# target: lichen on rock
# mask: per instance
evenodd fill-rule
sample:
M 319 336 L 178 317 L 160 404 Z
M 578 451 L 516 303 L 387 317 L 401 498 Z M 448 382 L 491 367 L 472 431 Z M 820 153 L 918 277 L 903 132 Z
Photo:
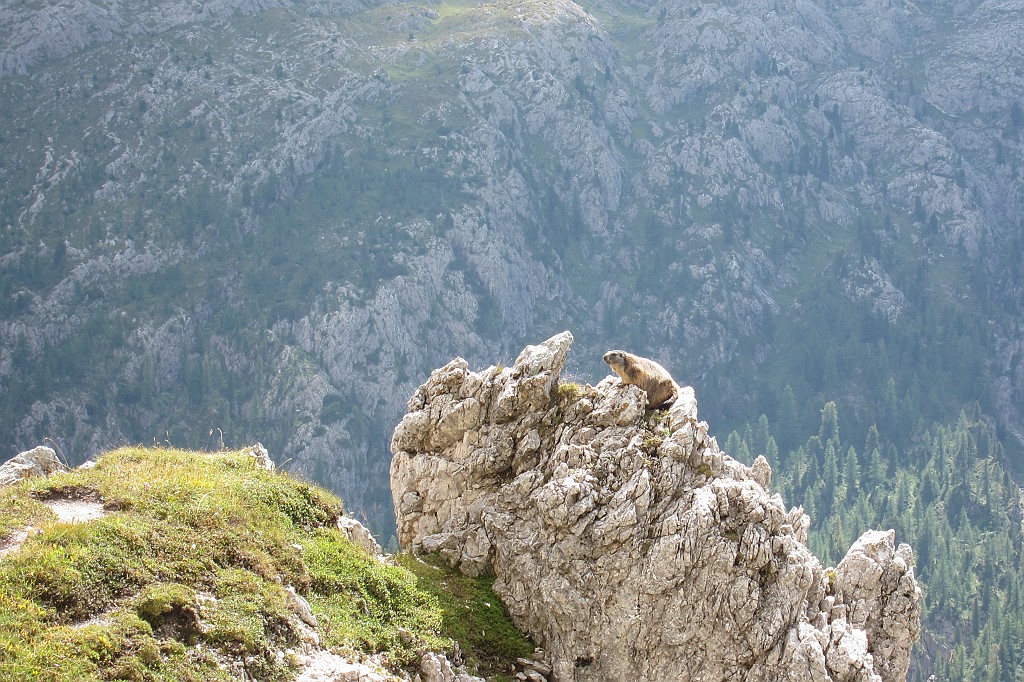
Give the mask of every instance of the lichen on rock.
M 401 547 L 417 553 L 437 553 L 468 575 L 496 574 L 494 588 L 515 621 L 546 649 L 552 680 L 900 680 L 906 677 L 911 649 L 920 632 L 920 597 L 908 545 L 895 546 L 894 532 L 866 531 L 835 569 L 825 569 L 805 546 L 810 520 L 801 508 L 787 509 L 779 495 L 768 492 L 772 469 L 762 456 L 750 468 L 721 452 L 706 423 L 697 420 L 697 400 L 688 386 L 668 412 L 649 412 L 644 391 L 610 377 L 593 386 L 559 387 L 559 378 L 573 339 L 568 331 L 523 351 L 512 367 L 473 372 L 458 358 L 434 372 L 416 392 L 392 439 L 391 481 Z

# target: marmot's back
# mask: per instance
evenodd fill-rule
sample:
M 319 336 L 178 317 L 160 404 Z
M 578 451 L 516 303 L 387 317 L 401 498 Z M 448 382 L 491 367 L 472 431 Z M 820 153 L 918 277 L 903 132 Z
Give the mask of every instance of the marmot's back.
M 649 409 L 658 409 L 668 406 L 678 397 L 679 387 L 665 368 L 655 361 L 620 350 L 613 350 L 606 353 L 603 359 L 615 372 L 624 384 L 635 385 L 646 391 Z

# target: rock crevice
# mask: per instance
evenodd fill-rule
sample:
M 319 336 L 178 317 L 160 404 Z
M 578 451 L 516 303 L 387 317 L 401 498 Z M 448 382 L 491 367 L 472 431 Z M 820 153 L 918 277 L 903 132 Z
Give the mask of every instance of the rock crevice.
M 770 494 L 771 467 L 762 456 L 749 467 L 723 453 L 698 415 L 693 389 L 685 387 L 669 411 L 647 411 L 645 392 L 612 376 L 593 386 L 559 382 L 573 336 L 566 331 L 522 352 L 513 365 L 474 372 L 459 358 L 434 371 L 409 401 L 409 411 L 393 433 L 391 479 L 401 547 L 418 553 L 438 553 L 467 574 L 495 573 L 494 588 L 517 623 L 545 647 L 553 680 L 898 680 L 905 679 L 912 645 L 920 631 L 920 596 L 907 544 L 896 546 L 894 532 L 866 531 L 836 568 L 824 568 L 805 546 L 810 520 L 800 508 L 787 509 L 779 495 Z

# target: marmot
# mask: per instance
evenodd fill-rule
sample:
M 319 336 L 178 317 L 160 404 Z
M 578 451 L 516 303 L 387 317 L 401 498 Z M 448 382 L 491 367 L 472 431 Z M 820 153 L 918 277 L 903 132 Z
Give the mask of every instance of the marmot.
M 636 385 L 647 393 L 648 409 L 659 409 L 667 407 L 675 401 L 679 394 L 679 387 L 665 368 L 655 361 L 620 350 L 611 350 L 604 355 L 603 359 L 614 371 L 624 384 Z

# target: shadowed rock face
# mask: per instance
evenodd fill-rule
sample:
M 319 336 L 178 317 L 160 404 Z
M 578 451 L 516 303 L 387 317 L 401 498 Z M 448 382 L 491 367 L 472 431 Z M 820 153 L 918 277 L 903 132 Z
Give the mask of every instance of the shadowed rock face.
M 645 393 L 610 376 L 592 387 L 558 383 L 573 337 L 565 331 L 537 346 L 528 346 L 511 367 L 472 372 L 461 357 L 434 371 L 409 401 L 409 411 L 393 434 L 391 480 L 401 546 L 416 553 L 437 552 L 467 574 L 495 573 L 495 589 L 516 621 L 549 652 L 553 680 L 897 680 L 906 678 L 911 648 L 920 631 L 920 592 L 913 575 L 911 547 L 894 543 L 894 531 L 866 531 L 836 568 L 824 569 L 804 544 L 810 521 L 801 508 L 787 510 L 781 497 L 767 492 L 772 470 L 762 456 L 749 468 L 720 451 L 705 422 L 697 422 L 693 390 L 685 387 L 669 412 L 647 413 Z

